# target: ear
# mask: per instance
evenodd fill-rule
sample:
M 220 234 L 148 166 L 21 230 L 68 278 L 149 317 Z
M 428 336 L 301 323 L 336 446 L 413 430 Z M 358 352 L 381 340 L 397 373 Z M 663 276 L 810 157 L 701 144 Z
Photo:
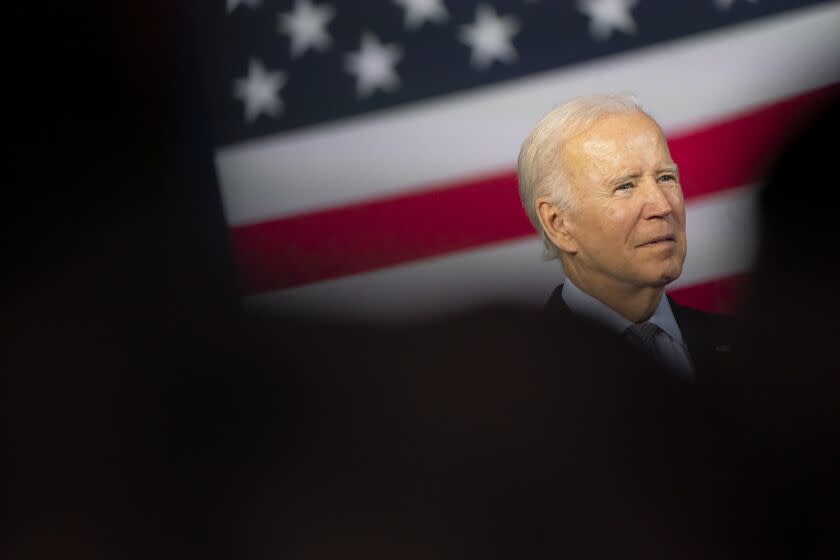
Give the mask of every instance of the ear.
M 536 213 L 544 231 L 553 244 L 562 252 L 573 254 L 578 251 L 578 246 L 568 227 L 568 212 L 563 210 L 557 205 L 550 201 L 548 197 L 540 197 L 535 200 Z

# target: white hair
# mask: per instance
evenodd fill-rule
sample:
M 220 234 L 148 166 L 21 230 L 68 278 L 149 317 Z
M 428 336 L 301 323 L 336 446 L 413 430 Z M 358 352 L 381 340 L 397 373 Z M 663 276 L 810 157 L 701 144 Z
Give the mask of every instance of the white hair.
M 527 215 L 543 240 L 545 260 L 559 258 L 558 250 L 545 233 L 537 215 L 536 198 L 549 195 L 552 202 L 565 210 L 575 210 L 577 202 L 570 187 L 562 152 L 565 142 L 589 128 L 600 118 L 608 115 L 641 112 L 646 114 L 636 97 L 629 94 L 611 94 L 607 95 L 588 95 L 575 98 L 556 107 L 542 118 L 523 143 L 518 156 L 518 181 L 520 198 Z

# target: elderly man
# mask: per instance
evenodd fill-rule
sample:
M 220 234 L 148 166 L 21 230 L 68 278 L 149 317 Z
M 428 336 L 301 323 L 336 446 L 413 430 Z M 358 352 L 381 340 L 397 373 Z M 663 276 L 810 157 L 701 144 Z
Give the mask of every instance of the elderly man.
M 715 368 L 729 347 L 732 330 L 729 319 L 682 307 L 663 295 L 665 286 L 679 277 L 686 254 L 685 207 L 677 166 L 671 158 L 664 134 L 656 122 L 630 96 L 598 95 L 576 98 L 547 113 L 523 143 L 518 160 L 519 194 L 528 216 L 543 239 L 546 258 L 560 258 L 567 280 L 553 292 L 547 306 L 548 311 L 584 315 L 627 337 L 665 365 L 691 379 L 695 372 Z

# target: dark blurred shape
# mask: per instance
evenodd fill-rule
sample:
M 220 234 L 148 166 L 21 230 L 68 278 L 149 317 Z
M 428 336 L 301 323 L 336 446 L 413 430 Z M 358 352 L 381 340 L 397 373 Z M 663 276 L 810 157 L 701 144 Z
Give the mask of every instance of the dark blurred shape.
M 811 118 L 770 169 L 759 199 L 762 230 L 757 264 L 744 306 L 745 335 L 737 351 L 738 369 L 721 374 L 716 389 L 731 416 L 731 429 L 738 451 L 732 462 L 732 475 L 739 482 L 738 503 L 759 527 L 764 557 L 834 558 L 840 556 L 840 364 L 836 335 L 840 306 L 833 290 L 838 275 L 837 250 L 840 239 L 836 224 L 837 180 L 830 168 L 836 157 L 836 134 L 840 126 L 840 99 L 835 98 Z

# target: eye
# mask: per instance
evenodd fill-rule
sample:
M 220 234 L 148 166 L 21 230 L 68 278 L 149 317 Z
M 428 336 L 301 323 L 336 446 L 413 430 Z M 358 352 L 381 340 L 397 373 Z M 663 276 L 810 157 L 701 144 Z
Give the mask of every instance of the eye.
M 666 174 L 659 177 L 659 181 L 662 182 L 674 182 L 676 181 L 676 177 L 674 175 L 670 174 Z
M 627 190 L 631 189 L 634 185 L 630 182 L 626 182 L 626 183 L 621 184 L 616 187 L 616 191 L 620 191 Z

